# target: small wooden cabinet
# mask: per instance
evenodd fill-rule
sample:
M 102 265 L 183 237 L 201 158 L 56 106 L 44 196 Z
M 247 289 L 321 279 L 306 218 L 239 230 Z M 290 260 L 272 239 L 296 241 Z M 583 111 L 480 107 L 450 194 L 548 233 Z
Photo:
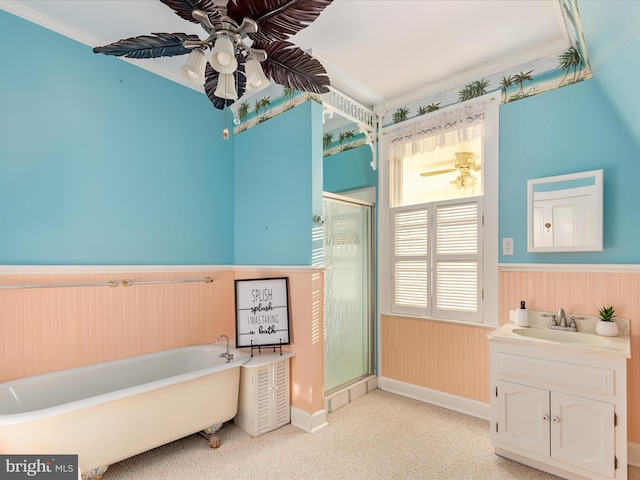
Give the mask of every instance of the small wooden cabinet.
M 627 454 L 626 357 L 607 354 L 591 353 L 583 349 L 574 349 L 566 345 L 552 345 L 541 342 L 505 341 L 496 336 L 490 336 L 491 416 L 491 440 L 498 454 L 566 478 L 587 479 L 627 479 Z
M 290 423 L 290 358 L 293 354 L 283 352 L 282 356 L 278 353 L 268 354 L 257 354 L 245 365 L 241 366 L 240 388 L 238 410 L 234 423 L 251 435 L 257 436 Z

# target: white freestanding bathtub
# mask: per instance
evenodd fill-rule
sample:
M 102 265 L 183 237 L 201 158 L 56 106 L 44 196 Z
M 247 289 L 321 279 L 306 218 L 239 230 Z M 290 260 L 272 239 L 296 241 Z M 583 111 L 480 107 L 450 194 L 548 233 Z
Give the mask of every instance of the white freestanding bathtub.
M 18 379 L 0 384 L 0 454 L 79 454 L 79 469 L 84 479 L 99 478 L 108 465 L 196 432 L 203 430 L 212 435 L 211 446 L 217 446 L 216 430 L 237 414 L 240 372 L 240 366 L 251 359 L 247 353 L 231 348 L 234 358 L 230 363 L 219 355 L 227 350 L 222 343 L 185 347 Z

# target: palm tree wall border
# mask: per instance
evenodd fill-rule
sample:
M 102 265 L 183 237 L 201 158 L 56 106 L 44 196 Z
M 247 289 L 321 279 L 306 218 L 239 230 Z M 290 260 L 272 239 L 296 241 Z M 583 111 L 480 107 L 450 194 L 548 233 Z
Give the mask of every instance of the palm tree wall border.
M 583 29 L 579 14 L 577 0 L 560 0 L 561 11 L 571 46 L 563 51 L 520 66 L 517 72 L 510 69 L 472 82 L 463 86 L 442 92 L 387 113 L 383 119 L 383 126 L 399 123 L 454 104 L 500 90 L 501 94 L 501 103 L 508 103 L 592 78 L 590 66 L 586 51 Z
M 406 105 L 395 110 L 389 120 L 393 125 L 434 111 L 456 103 L 465 101 L 500 90 L 501 94 L 501 103 L 508 103 L 579 82 L 593 77 L 586 61 L 577 46 L 572 46 L 558 56 L 558 68 L 534 75 L 534 68 L 525 71 L 521 71 L 503 76 L 499 83 L 494 83 L 490 80 L 483 78 L 470 83 L 457 90 L 457 101 L 442 106 L 443 101 L 435 102 L 443 94 L 435 95 L 424 100 L 415 108 L 415 114 L 412 115 L 412 108 Z
M 234 118 L 237 124 L 234 128 L 234 134 L 238 134 L 291 109 L 310 101 L 315 101 L 322 104 L 322 100 L 318 95 L 307 92 L 301 92 L 291 88 L 283 86 L 279 95 L 264 95 L 258 98 L 253 97 L 248 100 L 244 100 L 238 103 L 234 111 Z

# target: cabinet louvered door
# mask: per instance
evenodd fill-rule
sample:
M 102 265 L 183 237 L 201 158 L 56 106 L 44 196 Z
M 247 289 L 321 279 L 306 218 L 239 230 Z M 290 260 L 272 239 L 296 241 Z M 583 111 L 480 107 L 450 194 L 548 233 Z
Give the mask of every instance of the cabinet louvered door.
M 289 358 L 279 358 L 278 360 L 250 368 L 242 367 L 241 374 L 240 390 L 238 412 L 234 420 L 235 423 L 252 436 L 257 436 L 290 423 Z
M 289 423 L 290 421 L 289 382 L 289 360 L 282 360 L 274 364 L 274 398 L 275 406 L 274 410 L 275 416 L 275 428 L 280 427 Z
M 257 425 L 258 435 L 270 431 L 272 423 L 271 418 L 272 395 L 271 388 L 271 365 L 266 365 L 258 368 L 255 375 L 256 379 Z

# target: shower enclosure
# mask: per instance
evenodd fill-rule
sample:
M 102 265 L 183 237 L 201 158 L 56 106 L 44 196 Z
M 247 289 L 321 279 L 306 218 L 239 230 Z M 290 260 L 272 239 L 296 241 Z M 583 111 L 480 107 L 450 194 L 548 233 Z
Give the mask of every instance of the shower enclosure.
M 325 193 L 323 202 L 324 232 L 324 264 L 327 268 L 325 278 L 325 393 L 330 393 L 366 377 L 374 372 L 375 346 L 375 314 L 373 290 L 374 271 L 372 234 L 373 230 L 373 203 L 346 196 Z

